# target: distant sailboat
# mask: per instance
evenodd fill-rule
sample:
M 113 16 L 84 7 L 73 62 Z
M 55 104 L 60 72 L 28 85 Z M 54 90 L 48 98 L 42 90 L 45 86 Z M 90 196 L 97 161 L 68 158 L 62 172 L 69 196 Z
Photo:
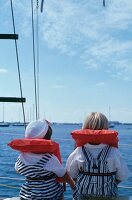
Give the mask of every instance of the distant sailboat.
M 111 109 L 109 105 L 109 128 L 114 128 L 115 126 L 111 120 Z
M 12 123 L 12 126 L 25 126 L 25 123 L 21 122 L 16 122 Z
M 110 125 L 109 123 L 109 128 L 114 128 L 115 126 L 115 125 L 111 123 Z
M 20 122 L 20 107 L 19 109 L 19 121 L 17 121 L 11 124 L 13 126 L 25 126 L 25 123 L 24 122 Z
M 6 122 L 0 122 L 0 127 L 7 127 L 11 124 L 10 123 Z
M 7 127 L 11 124 L 10 123 L 6 122 L 4 122 L 5 115 L 4 102 L 3 105 L 3 121 L 0 122 L 0 127 Z

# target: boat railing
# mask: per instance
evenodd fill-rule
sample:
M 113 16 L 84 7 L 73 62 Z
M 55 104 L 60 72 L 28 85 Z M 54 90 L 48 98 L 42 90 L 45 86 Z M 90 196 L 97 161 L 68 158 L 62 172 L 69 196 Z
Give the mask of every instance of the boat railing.
M 1 176 L 0 179 L 2 179 L 6 180 L 4 179 L 9 180 L 21 181 L 25 181 L 25 179 L 24 178 L 20 178 L 10 177 Z M 5 187 L 13 188 L 20 189 L 20 187 L 15 186 L 6 184 L 2 184 L 0 183 L 1 188 L 2 186 Z M 128 189 L 132 189 L 132 186 L 127 186 L 119 185 L 118 188 Z
M 124 196 L 112 197 L 88 197 L 84 196 L 86 197 L 79 197 L 78 200 L 132 200 L 132 197 L 130 196 L 126 197 L 128 196 Z M 20 198 L 18 197 L 11 197 L 13 198 L 0 199 L 1 200 L 20 200 Z M 64 199 L 66 200 L 70 200 L 72 199 L 68 197 L 66 198 Z
M 128 196 L 124 196 L 110 197 L 91 197 L 84 195 L 86 196 L 79 196 L 78 200 L 132 200 L 132 197 Z

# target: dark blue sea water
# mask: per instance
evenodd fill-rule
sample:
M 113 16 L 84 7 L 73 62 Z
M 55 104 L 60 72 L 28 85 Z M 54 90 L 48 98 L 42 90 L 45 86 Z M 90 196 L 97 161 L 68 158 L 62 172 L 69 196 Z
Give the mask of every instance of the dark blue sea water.
M 19 153 L 13 150 L 7 146 L 8 142 L 15 138 L 20 138 L 24 137 L 24 128 L 22 127 L 13 127 L 9 126 L 11 127 L 0 127 L 0 177 L 8 177 L 19 178 L 23 178 L 23 177 L 16 173 L 14 169 L 14 164 Z M 74 143 L 72 139 L 71 140 L 70 132 L 73 130 L 82 128 L 78 125 L 64 124 L 59 124 L 57 125 L 52 125 L 53 131 L 53 136 L 52 138 L 56 141 L 60 143 L 61 152 L 63 161 L 63 166 L 65 166 L 66 161 L 70 153 L 73 151 L 74 147 Z M 119 148 L 121 152 L 123 157 L 126 162 L 131 173 L 132 173 L 132 126 L 128 125 L 122 126 L 124 125 L 119 125 L 114 128 L 115 129 L 120 132 L 119 133 L 120 142 L 119 143 Z M 18 196 L 19 194 L 19 189 L 20 185 L 24 182 L 23 181 L 9 180 L 5 178 L 0 178 L 0 198 L 3 197 L 9 197 Z M 129 189 L 119 188 L 119 195 L 122 196 L 132 196 L 132 189 Z M 68 185 L 65 194 L 65 200 L 72 199 L 71 189 L 70 191 L 70 189 Z M 120 186 L 127 186 L 132 187 L 132 178 L 131 176 L 128 180 L 121 183 Z M 6 185 L 10 185 L 18 188 L 12 188 L 3 186 Z

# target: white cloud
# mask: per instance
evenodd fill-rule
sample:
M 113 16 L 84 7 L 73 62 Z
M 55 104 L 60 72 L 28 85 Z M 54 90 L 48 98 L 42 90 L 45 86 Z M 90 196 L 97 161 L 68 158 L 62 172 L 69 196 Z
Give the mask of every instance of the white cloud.
M 114 70 L 114 77 L 120 78 L 124 80 L 131 79 L 132 75 L 131 65 L 132 61 L 131 57 L 132 47 L 131 37 L 132 33 L 131 29 L 132 25 L 132 1 L 120 0 L 106 0 L 106 7 L 102 7 L 102 0 L 80 0 L 76 1 L 72 0 L 69 1 L 65 0 L 46 0 L 44 6 L 44 11 L 40 15 L 40 25 L 41 37 L 47 43 L 50 48 L 56 48 L 62 53 L 68 54 L 70 56 L 76 56 L 81 59 L 83 59 L 88 68 L 109 70 L 112 74 Z M 19 26 L 26 34 L 30 34 L 31 20 L 31 6 L 29 2 L 25 0 L 21 1 L 16 0 L 14 3 L 16 8 L 17 16 L 17 22 Z M 119 75 L 120 72 L 123 75 Z
M 100 82 L 96 84 L 95 85 L 95 86 L 100 87 L 101 87 L 107 84 L 104 82 Z
M 6 69 L 4 69 L 0 68 L 0 74 L 4 74 L 8 72 Z
M 52 85 L 51 88 L 54 89 L 64 89 L 66 87 L 63 85 Z
M 124 73 L 120 72 L 116 72 L 114 75 L 114 73 L 110 76 L 118 79 L 121 79 L 125 81 L 130 81 L 130 77 L 129 76 L 125 76 Z
M 101 1 L 97 3 L 90 0 L 88 1 L 77 1 L 79 2 L 71 1 L 57 1 L 53 0 L 45 4 L 45 11 L 42 22 L 43 24 L 42 28 L 43 36 L 45 40 L 51 48 L 55 48 L 60 50 L 61 52 L 69 54 L 74 51 L 74 56 L 77 55 L 84 60 L 88 67 L 89 68 L 97 69 L 102 68 L 105 70 L 109 69 L 116 70 L 114 74 L 124 80 L 128 80 L 132 74 L 131 67 L 131 61 L 132 43 L 127 36 L 127 34 L 130 34 L 130 28 L 132 24 L 132 17 L 131 13 L 132 7 L 132 2 L 123 0 L 112 1 L 106 1 L 107 3 L 106 8 L 102 7 Z M 125 63 L 122 68 L 122 61 L 123 57 L 127 61 L 125 66 Z M 122 74 L 122 76 L 118 76 L 118 69 Z

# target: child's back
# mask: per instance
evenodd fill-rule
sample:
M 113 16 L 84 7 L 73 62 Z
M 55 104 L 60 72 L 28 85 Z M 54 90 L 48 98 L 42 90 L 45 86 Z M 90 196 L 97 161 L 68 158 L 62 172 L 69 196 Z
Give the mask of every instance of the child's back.
M 92 140 L 95 141 L 91 144 L 86 142 L 85 145 L 76 148 L 73 152 L 69 157 L 67 161 L 66 167 L 72 178 L 76 180 L 75 189 L 73 194 L 74 200 L 78 200 L 81 195 L 83 197 L 88 196 L 96 196 L 100 197 L 111 196 L 117 196 L 118 193 L 117 184 L 122 181 L 128 178 L 129 174 L 128 168 L 122 159 L 118 149 L 107 144 L 102 143 L 98 144 L 98 140 L 96 141 Z M 83 129 L 80 134 L 80 140 L 86 138 L 86 133 L 92 132 L 94 136 L 93 139 L 97 138 L 97 132 L 102 133 L 104 128 L 107 133 L 108 125 L 108 121 L 106 117 L 101 113 L 92 113 L 86 120 L 83 126 Z M 75 131 L 78 138 L 78 132 L 80 131 Z M 95 130 L 103 130 L 101 131 L 93 131 Z M 90 141 L 91 139 L 91 134 L 90 137 Z M 85 132 L 85 134 L 82 133 Z M 108 133 L 109 135 L 109 130 Z
M 37 120 L 30 123 L 27 127 L 25 133 L 25 139 L 18 139 L 12 141 L 9 145 L 16 150 L 22 151 L 18 158 L 16 162 L 15 167 L 16 171 L 25 177 L 25 182 L 22 186 L 20 192 L 20 199 L 31 200 L 35 199 L 36 200 L 63 200 L 63 187 L 61 183 L 57 181 L 57 177 L 62 178 L 63 181 L 69 183 L 72 189 L 74 186 L 74 182 L 68 174 L 66 170 L 62 165 L 60 161 L 59 145 L 50 139 L 52 134 L 52 130 L 50 124 L 45 120 Z
M 22 153 L 18 158 L 15 167 L 18 173 L 25 176 L 26 180 L 24 184 L 22 185 L 20 193 L 20 197 L 24 199 L 43 199 L 44 197 L 48 199 L 62 199 L 63 195 L 63 189 L 61 184 L 56 181 L 57 176 L 61 177 L 66 173 L 65 169 L 62 167 L 54 155 L 49 153 L 41 154 L 26 153 Z M 56 166 L 57 170 L 55 168 Z
M 100 196 L 116 196 L 117 194 L 117 187 L 114 181 L 114 178 L 115 172 L 110 172 L 107 164 L 107 160 L 109 153 L 111 149 L 110 146 L 105 146 L 98 155 L 97 158 L 94 158 L 88 149 L 89 148 L 87 148 L 83 146 L 82 149 L 82 151 L 84 155 L 85 162 L 84 162 L 82 167 L 78 174 L 76 186 L 79 194 L 85 195 Z M 86 182 L 88 183 L 87 188 L 86 186 Z

